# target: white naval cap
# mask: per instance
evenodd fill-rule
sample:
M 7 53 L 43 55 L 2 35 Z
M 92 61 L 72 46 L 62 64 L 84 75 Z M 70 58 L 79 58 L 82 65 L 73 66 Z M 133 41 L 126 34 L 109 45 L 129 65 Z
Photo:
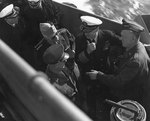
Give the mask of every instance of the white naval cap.
M 12 14 L 13 12 L 14 5 L 12 4 L 10 4 L 8 5 L 1 10 L 0 14 L 0 18 L 3 18 Z
M 84 22 L 88 25 L 86 26 L 90 26 L 101 25 L 102 23 L 103 22 L 99 19 L 91 16 L 81 16 L 80 18 L 82 22 Z

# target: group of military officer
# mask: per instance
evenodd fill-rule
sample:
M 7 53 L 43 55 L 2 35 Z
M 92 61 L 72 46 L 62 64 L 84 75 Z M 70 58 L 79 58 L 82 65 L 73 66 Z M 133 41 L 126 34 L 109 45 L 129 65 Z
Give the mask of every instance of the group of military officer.
M 91 92 L 90 100 L 91 99 L 90 103 L 95 105 L 90 105 L 91 109 L 90 110 L 92 114 L 96 114 L 96 107 L 97 107 L 96 103 L 97 97 L 96 93 L 101 96 L 103 95 L 105 96 L 100 98 L 107 98 L 117 101 L 123 100 L 127 99 L 136 101 L 143 105 L 147 112 L 147 120 L 149 117 L 149 103 L 148 105 L 149 97 L 149 73 L 150 75 L 149 69 L 149 65 L 150 59 L 144 46 L 140 41 L 140 36 L 144 29 L 143 27 L 135 22 L 123 19 L 122 22 L 123 29 L 122 29 L 120 37 L 116 35 L 109 31 L 104 30 L 100 30 L 98 26 L 93 25 L 93 18 L 89 19 L 89 16 L 85 16 L 87 17 L 82 18 L 83 24 L 82 26 L 83 32 L 75 42 L 83 46 L 79 48 L 77 44 L 78 51 L 77 49 L 77 53 L 76 57 L 81 67 L 83 76 L 88 80 L 87 76 L 90 82 L 92 81 L 95 85 L 89 88 L 89 92 Z M 113 73 L 108 71 L 113 65 Z M 97 24 L 99 25 L 103 22 L 97 20 Z M 116 53 L 116 48 L 120 53 Z M 110 64 L 114 64 L 111 66 L 106 66 Z M 99 87 L 101 89 L 95 89 Z M 114 52 L 115 54 L 111 56 Z M 99 102 L 100 104 L 100 99 Z
M 104 100 L 108 98 L 115 101 L 125 100 L 125 99 L 137 101 L 146 109 L 147 115 L 149 112 L 149 95 L 148 91 L 149 87 L 149 75 L 150 77 L 149 66 L 150 60 L 148 55 L 144 46 L 140 41 L 140 34 L 144 31 L 143 27 L 135 22 L 123 19 L 122 22 L 123 29 L 120 36 L 109 30 L 101 30 L 99 26 L 103 23 L 100 19 L 90 16 L 81 16 L 80 18 L 82 23 L 80 27 L 82 32 L 75 38 L 66 28 L 59 29 L 59 18 L 57 9 L 50 0 L 33 0 L 21 1 L 25 4 L 8 0 L 1 3 L 0 18 L 0 38 L 4 41 L 27 61 L 32 65 L 36 67 L 35 62 L 34 46 L 37 44 L 36 49 L 39 50 L 44 43 L 46 45 L 38 57 L 42 60 L 39 62 L 37 57 L 37 64 L 41 65 L 37 69 L 43 69 L 49 77 L 50 83 L 87 113 L 96 121 L 97 115 L 97 100 L 100 104 L 99 107 L 103 112 L 108 114 L 104 117 L 107 119 L 109 114 L 110 108 L 104 110 Z M 44 69 L 40 67 L 42 65 L 39 64 L 45 64 Z
M 1 10 L 0 17 L 0 25 L 1 27 L 0 32 L 0 36 L 2 40 L 3 40 L 9 45 L 29 63 L 33 66 L 36 67 L 34 61 L 34 46 L 43 38 L 39 28 L 39 24 L 43 22 L 52 22 L 56 25 L 54 26 L 59 26 L 59 16 L 58 18 L 59 11 L 56 6 L 55 6 L 51 0 L 2 0 L 0 4 L 0 12 Z

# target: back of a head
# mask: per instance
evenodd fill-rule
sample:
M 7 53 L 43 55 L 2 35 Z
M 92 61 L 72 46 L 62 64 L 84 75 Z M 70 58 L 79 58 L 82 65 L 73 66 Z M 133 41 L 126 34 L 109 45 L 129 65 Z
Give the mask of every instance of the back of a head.
M 129 20 L 123 19 L 122 20 L 123 29 L 129 30 L 133 31 L 137 38 L 141 35 L 139 34 L 144 31 L 144 27 L 137 23 L 137 22 Z
M 56 35 L 57 31 L 57 30 L 53 24 L 47 23 L 40 23 L 39 27 L 40 25 L 40 30 L 43 36 L 44 37 L 48 39 L 51 39 Z
M 48 48 L 46 50 L 43 55 L 43 59 L 46 64 L 55 64 L 60 61 L 65 60 L 69 58 L 69 55 L 68 54 L 64 52 L 64 48 L 62 44 L 56 44 L 52 45 Z

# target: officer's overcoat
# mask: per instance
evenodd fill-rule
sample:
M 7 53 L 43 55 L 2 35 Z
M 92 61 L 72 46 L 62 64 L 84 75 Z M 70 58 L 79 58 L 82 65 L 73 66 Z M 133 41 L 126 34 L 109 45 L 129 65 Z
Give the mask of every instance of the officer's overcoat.
M 84 63 L 81 63 L 79 58 L 78 58 L 80 53 L 83 51 L 85 51 L 87 46 L 87 40 L 84 34 L 82 32 L 76 39 L 76 60 L 81 68 L 81 69 L 85 71 L 83 72 L 88 71 L 92 70 L 90 69 L 100 70 L 104 72 L 107 72 L 107 67 L 106 63 L 107 61 L 107 57 L 109 53 L 109 46 L 112 45 L 118 45 L 118 47 L 121 47 L 121 41 L 119 37 L 120 36 L 118 36 L 111 31 L 107 30 L 99 30 L 98 33 L 98 37 L 96 41 L 95 40 L 96 44 L 96 50 L 94 51 L 87 57 L 89 60 L 88 62 L 83 64 Z

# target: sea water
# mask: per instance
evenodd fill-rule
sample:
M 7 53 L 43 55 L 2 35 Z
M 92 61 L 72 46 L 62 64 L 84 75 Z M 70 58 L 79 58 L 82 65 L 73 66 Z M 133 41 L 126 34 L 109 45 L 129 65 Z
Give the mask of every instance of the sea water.
M 54 1 L 61 2 L 67 2 L 75 4 L 79 9 L 87 11 L 91 13 L 97 14 L 97 15 L 111 19 L 118 22 L 122 20 L 122 18 L 125 18 L 133 20 L 137 15 L 150 14 L 150 0 L 56 0 Z

